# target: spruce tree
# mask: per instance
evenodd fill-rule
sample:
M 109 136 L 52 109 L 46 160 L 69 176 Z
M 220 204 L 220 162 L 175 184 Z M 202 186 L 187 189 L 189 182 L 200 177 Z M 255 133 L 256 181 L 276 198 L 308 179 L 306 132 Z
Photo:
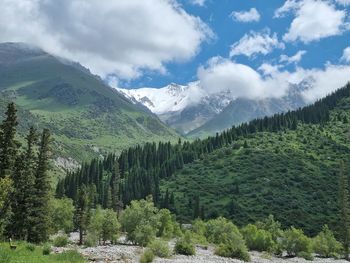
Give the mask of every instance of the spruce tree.
M 27 147 L 26 151 L 19 156 L 16 161 L 15 170 L 13 173 L 12 177 L 14 184 L 14 192 L 12 198 L 12 214 L 13 212 L 12 221 L 13 223 L 10 230 L 13 236 L 17 238 L 23 240 L 27 240 L 28 232 L 31 226 L 31 219 L 30 215 L 35 194 L 35 162 L 34 145 L 36 141 L 37 137 L 35 130 L 32 126 L 27 137 L 26 136 L 27 143 Z
M 31 220 L 31 228 L 28 236 L 28 240 L 35 243 L 45 242 L 48 238 L 49 222 L 49 216 L 48 209 L 49 211 L 50 187 L 50 179 L 48 173 L 49 164 L 50 140 L 50 133 L 48 129 L 44 129 L 41 138 L 41 142 L 40 142 L 38 159 L 35 174 L 35 178 L 34 193 L 31 212 L 30 214 Z
M 342 242 L 344 249 L 345 258 L 348 260 L 349 258 L 350 232 L 350 219 L 349 196 L 349 190 L 348 177 L 345 172 L 344 163 L 341 163 L 339 178 L 339 196 L 340 218 L 340 233 L 342 238 Z
M 19 144 L 15 139 L 17 124 L 18 126 L 17 118 L 17 114 L 16 116 L 17 111 L 14 103 L 9 103 L 5 114 L 6 118 L 2 123 L 0 128 L 0 178 L 4 178 L 6 175 L 10 175 L 15 162 L 19 146 Z
M 89 224 L 89 207 L 90 207 L 87 189 L 86 185 L 82 185 L 78 190 L 75 206 L 75 222 L 77 229 L 78 227 L 79 235 L 79 244 L 82 245 L 83 243 L 83 237 L 86 231 Z

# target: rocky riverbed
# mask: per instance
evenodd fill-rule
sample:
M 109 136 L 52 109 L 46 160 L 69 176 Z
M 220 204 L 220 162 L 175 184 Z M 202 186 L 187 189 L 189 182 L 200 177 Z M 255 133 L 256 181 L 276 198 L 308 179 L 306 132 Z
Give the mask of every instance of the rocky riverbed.
M 54 253 L 59 253 L 65 250 L 72 249 L 77 249 L 83 256 L 87 258 L 90 263 L 116 263 L 120 262 L 129 263 L 138 263 L 141 255 L 144 249 L 140 247 L 127 244 L 123 245 L 110 245 L 84 248 L 71 245 L 66 248 L 53 248 Z M 214 255 L 214 248 L 212 247 L 205 248 L 198 246 L 196 248 L 196 255 L 192 256 L 174 255 L 170 258 L 166 259 L 160 258 L 155 258 L 154 262 L 157 263 L 241 263 L 244 262 L 236 259 L 225 258 Z M 311 262 L 301 258 L 279 258 L 271 256 L 265 253 L 254 252 L 250 252 L 251 256 L 251 262 L 256 263 L 304 263 Z M 318 263 L 348 263 L 348 261 L 342 260 L 318 258 L 316 256 L 313 262 Z M 77 238 L 76 234 L 72 234 L 70 238 L 71 242 L 75 243 Z M 173 241 L 168 244 L 173 248 Z

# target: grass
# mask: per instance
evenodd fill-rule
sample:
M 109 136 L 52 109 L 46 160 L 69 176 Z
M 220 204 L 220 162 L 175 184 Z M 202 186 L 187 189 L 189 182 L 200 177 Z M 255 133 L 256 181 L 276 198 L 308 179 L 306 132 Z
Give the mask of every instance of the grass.
M 55 254 L 43 255 L 43 247 L 39 246 L 35 246 L 35 248 L 33 251 L 33 247 L 24 242 L 19 242 L 21 243 L 16 243 L 18 249 L 14 250 L 10 250 L 8 243 L 0 243 L 0 263 L 60 263 L 83 263 L 87 262 L 78 252 L 74 251 L 69 251 L 59 254 Z
M 350 100 L 346 99 L 337 109 L 332 112 L 332 120 L 324 126 L 316 125 L 300 125 L 296 131 L 287 131 L 276 133 L 258 133 L 247 138 L 238 140 L 234 144 L 216 151 L 186 166 L 172 177 L 161 182 L 161 189 L 163 193 L 168 189 L 174 193 L 176 210 L 180 220 L 187 222 L 193 218 L 194 200 L 196 196 L 200 196 L 200 205 L 204 207 L 205 218 L 213 218 L 220 215 L 230 218 L 240 226 L 255 222 L 273 214 L 286 227 L 293 225 L 304 229 L 309 235 L 313 235 L 320 231 L 324 224 L 329 224 L 335 231 L 338 219 L 337 193 L 338 189 L 338 173 L 341 159 L 345 160 L 349 172 L 350 148 L 350 124 L 343 121 L 346 116 L 350 123 L 350 112 L 343 106 L 350 105 Z M 243 147 L 245 139 L 248 144 L 248 148 Z

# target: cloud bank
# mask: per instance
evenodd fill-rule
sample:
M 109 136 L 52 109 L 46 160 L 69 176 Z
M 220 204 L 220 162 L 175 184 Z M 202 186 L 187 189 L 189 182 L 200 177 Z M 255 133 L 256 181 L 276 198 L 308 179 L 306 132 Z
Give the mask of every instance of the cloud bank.
M 0 42 L 8 41 L 25 42 L 36 45 L 53 54 L 78 61 L 90 68 L 93 72 L 103 77 L 110 73 L 114 73 L 119 77 L 125 79 L 137 78 L 141 73 L 143 69 L 166 72 L 165 63 L 175 61 L 179 62 L 188 60 L 199 52 L 201 44 L 214 34 L 202 20 L 185 12 L 175 0 L 149 0 L 145 1 L 133 0 L 108 1 L 90 0 L 0 0 L 1 11 L 0 22 Z
M 261 65 L 258 71 L 246 65 L 240 64 L 230 60 L 219 57 L 214 57 L 208 61 L 207 65 L 199 67 L 197 75 L 203 89 L 210 94 L 213 94 L 221 91 L 230 90 L 235 97 L 239 97 L 252 99 L 275 98 L 281 97 L 287 93 L 291 85 L 297 85 L 308 80 L 311 88 L 304 91 L 302 94 L 306 102 L 312 102 L 325 96 L 348 83 L 350 74 L 350 65 L 336 65 L 328 64 L 319 69 L 309 69 L 297 68 L 293 71 L 281 70 L 281 67 L 277 65 L 265 64 Z

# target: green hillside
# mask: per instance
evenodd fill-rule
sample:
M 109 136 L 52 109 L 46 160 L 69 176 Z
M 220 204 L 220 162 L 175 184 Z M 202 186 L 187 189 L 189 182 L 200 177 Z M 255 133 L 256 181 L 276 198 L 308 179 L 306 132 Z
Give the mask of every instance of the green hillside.
M 166 190 L 174 194 L 176 211 L 180 218 L 185 221 L 192 219 L 196 208 L 203 207 L 205 218 L 212 218 L 222 215 L 232 219 L 236 223 L 241 225 L 253 222 L 272 214 L 286 226 L 292 225 L 300 227 L 309 233 L 317 233 L 323 224 L 327 223 L 331 226 L 338 222 L 337 205 L 338 173 L 340 165 L 340 160 L 345 160 L 348 168 L 350 168 L 350 97 L 346 97 L 340 101 L 330 113 L 330 120 L 323 124 L 311 124 L 299 123 L 296 130 L 286 129 L 276 132 L 261 132 L 250 134 L 246 138 L 240 137 L 233 143 L 215 151 L 190 164 L 185 165 L 183 169 L 177 172 L 171 177 L 161 181 L 161 188 L 164 194 Z
M 118 152 L 127 147 L 140 143 L 163 140 L 175 140 L 178 136 L 175 132 L 167 127 L 156 117 L 143 107 L 135 105 L 128 101 L 115 90 L 104 84 L 102 80 L 92 74 L 85 68 L 76 63 L 57 58 L 38 49 L 17 43 L 2 43 L 0 47 L 0 90 L 1 94 L 0 111 L 3 115 L 4 107 L 8 101 L 14 101 L 19 109 L 19 118 L 24 122 L 23 126 L 35 125 L 39 128 L 47 127 L 52 131 L 55 142 L 55 157 L 70 157 L 78 161 L 86 160 L 110 152 Z M 26 127 L 20 127 L 20 132 L 27 130 Z

